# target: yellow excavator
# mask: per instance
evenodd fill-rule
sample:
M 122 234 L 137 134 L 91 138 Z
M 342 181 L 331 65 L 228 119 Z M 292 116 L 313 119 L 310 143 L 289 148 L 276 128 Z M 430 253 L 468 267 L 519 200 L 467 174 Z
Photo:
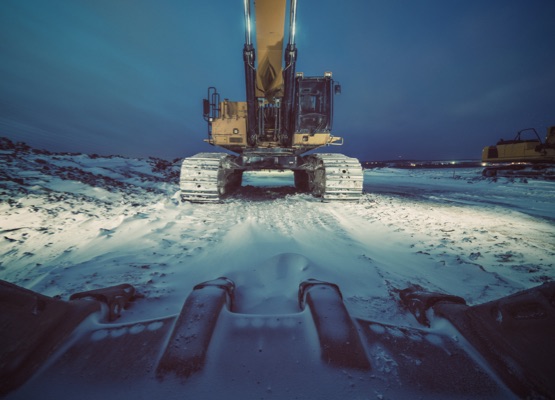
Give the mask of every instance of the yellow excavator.
M 251 0 L 244 0 L 245 42 L 243 50 L 246 90 L 246 101 L 223 100 L 215 87 L 209 87 L 207 97 L 203 102 L 203 116 L 208 124 L 208 137 L 205 141 L 211 145 L 221 147 L 234 153 L 200 153 L 183 160 L 180 177 L 181 197 L 183 201 L 202 202 L 218 201 L 221 197 L 241 186 L 243 172 L 261 170 L 290 170 L 294 172 L 295 185 L 299 190 L 311 193 L 326 200 L 357 200 L 362 194 L 363 174 L 360 162 L 356 159 L 340 154 L 314 154 L 302 156 L 306 152 L 325 146 L 343 144 L 343 138 L 332 135 L 334 95 L 341 92 L 341 87 L 333 81 L 332 72 L 325 72 L 323 76 L 306 76 L 301 72 L 296 72 L 297 49 L 295 41 L 296 29 L 297 0 L 289 0 L 289 37 L 284 51 L 286 0 L 256 0 L 254 25 L 251 14 Z M 256 37 L 256 49 L 252 39 L 254 30 Z
M 555 163 L 555 126 L 551 126 L 547 130 L 545 141 L 543 143 L 535 128 L 529 128 L 518 131 L 514 139 L 510 140 L 501 139 L 496 145 L 490 146 L 486 146 L 482 151 L 482 162 L 486 163 L 486 167 L 483 171 L 483 175 L 490 177 L 497 176 L 499 172 L 506 171 L 513 171 L 510 175 L 515 175 L 514 171 L 522 171 L 532 169 L 537 172 L 553 166 Z

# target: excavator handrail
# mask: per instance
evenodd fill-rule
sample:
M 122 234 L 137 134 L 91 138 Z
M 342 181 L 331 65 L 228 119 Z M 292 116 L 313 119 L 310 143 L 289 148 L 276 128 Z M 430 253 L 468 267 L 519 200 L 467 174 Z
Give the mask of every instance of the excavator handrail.
M 521 133 L 528 131 L 533 131 L 539 142 L 542 143 L 542 141 L 539 135 L 535 129 L 536 128 L 526 128 L 517 132 L 514 141 L 528 141 L 525 139 L 521 139 Z

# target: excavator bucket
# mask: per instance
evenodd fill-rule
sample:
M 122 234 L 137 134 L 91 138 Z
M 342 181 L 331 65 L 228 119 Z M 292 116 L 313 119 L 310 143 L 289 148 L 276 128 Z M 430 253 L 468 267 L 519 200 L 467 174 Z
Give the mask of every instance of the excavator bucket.
M 0 280 L 0 336 L 2 345 L 0 355 L 0 395 L 7 393 L 22 384 L 34 374 L 51 355 L 64 346 L 78 326 L 90 316 L 101 312 L 103 303 L 109 311 L 106 316 L 108 321 L 114 321 L 134 292 L 131 285 L 125 285 L 72 295 L 72 301 L 67 302 L 48 297 Z M 98 301 L 90 301 L 89 298 L 94 298 Z
M 185 398 L 363 398 L 376 396 L 380 398 L 554 398 L 555 390 L 551 377 L 555 362 L 552 340 L 555 334 L 554 298 L 555 283 L 546 284 L 493 302 L 470 307 L 459 297 L 429 292 L 413 287 L 400 292 L 400 300 L 424 327 L 402 326 L 353 317 L 344 302 L 340 288 L 336 284 L 310 279 L 299 284 L 297 309 L 279 314 L 248 314 L 237 303 L 235 283 L 226 277 L 195 285 L 178 315 L 124 323 L 109 320 L 109 302 L 116 302 L 128 306 L 133 304 L 129 285 L 86 293 L 71 301 L 52 299 L 4 282 L 0 283 L 0 296 L 3 348 L 0 359 L 1 395 L 8 399 L 54 398 L 59 399 L 113 399 L 127 397 L 178 399 Z

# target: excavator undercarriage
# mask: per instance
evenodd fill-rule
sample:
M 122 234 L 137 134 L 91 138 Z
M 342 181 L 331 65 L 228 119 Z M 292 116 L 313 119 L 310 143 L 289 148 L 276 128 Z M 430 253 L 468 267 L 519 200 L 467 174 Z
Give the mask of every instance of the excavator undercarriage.
M 261 157 L 252 163 L 244 163 L 245 158 L 224 153 L 200 153 L 192 157 L 186 158 L 182 164 L 180 183 L 182 200 L 194 202 L 210 202 L 218 200 L 241 186 L 243 172 L 248 171 L 266 169 L 276 169 L 276 162 L 288 162 L 287 168 L 277 169 L 291 169 L 294 173 L 295 186 L 299 191 L 310 193 L 325 200 L 357 200 L 362 192 L 363 176 L 362 169 L 358 160 L 339 154 L 315 154 L 303 157 L 295 156 L 279 156 L 268 158 Z

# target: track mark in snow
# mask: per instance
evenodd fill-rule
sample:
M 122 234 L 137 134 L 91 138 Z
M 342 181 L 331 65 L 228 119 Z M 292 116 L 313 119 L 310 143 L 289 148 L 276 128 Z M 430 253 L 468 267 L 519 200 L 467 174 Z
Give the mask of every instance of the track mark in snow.
M 341 219 L 354 238 L 367 247 L 364 256 L 372 259 L 377 268 L 383 270 L 379 273 L 397 286 L 409 282 L 417 283 L 431 290 L 439 290 L 461 295 L 471 302 L 482 302 L 553 278 L 552 264 L 545 263 L 545 257 L 552 252 L 553 246 L 546 237 L 539 236 L 537 228 L 542 226 L 553 234 L 553 228 L 549 224 L 525 215 L 508 214 L 503 209 L 496 213 L 482 207 L 431 203 L 419 200 L 398 199 L 382 195 L 366 195 L 359 204 L 350 204 L 341 210 Z M 530 261 L 536 268 L 518 268 L 523 259 Z M 515 286 L 515 275 L 528 270 L 528 276 L 523 276 Z M 477 296 L 475 286 L 485 285 L 488 290 L 479 290 Z M 457 286 L 457 281 L 466 284 Z

